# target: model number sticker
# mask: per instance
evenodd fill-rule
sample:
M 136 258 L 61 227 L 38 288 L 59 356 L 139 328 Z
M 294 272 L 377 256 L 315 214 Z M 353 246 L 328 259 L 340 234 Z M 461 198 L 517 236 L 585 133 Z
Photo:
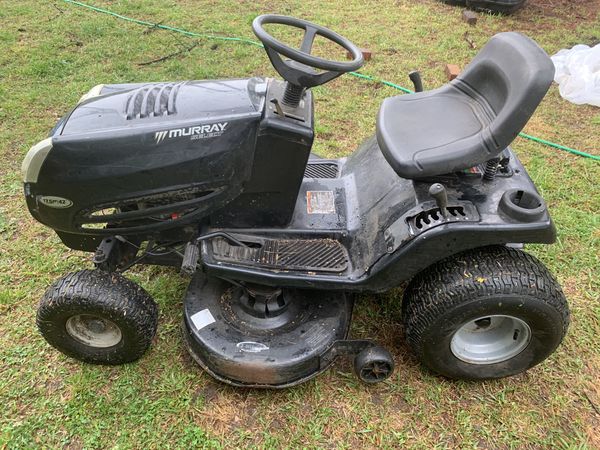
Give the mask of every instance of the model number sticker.
M 61 209 L 65 209 L 70 207 L 74 204 L 71 200 L 60 197 L 54 196 L 38 196 L 39 203 L 51 208 Z
M 335 214 L 335 206 L 334 195 L 332 191 L 307 191 L 307 214 Z

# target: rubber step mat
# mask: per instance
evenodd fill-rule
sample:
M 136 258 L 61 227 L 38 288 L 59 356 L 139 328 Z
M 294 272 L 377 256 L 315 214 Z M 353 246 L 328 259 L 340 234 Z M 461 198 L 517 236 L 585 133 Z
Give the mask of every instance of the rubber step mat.
M 338 167 L 336 163 L 331 163 L 309 162 L 306 167 L 304 175 L 304 178 L 319 178 L 323 179 L 330 178 L 338 178 Z
M 265 239 L 261 243 L 247 247 L 232 245 L 223 238 L 212 239 L 212 247 L 213 257 L 219 261 L 280 270 L 287 270 L 321 272 L 333 272 L 338 273 L 344 271 L 348 265 L 348 256 L 346 250 L 340 242 L 330 239 L 305 239 L 291 240 Z

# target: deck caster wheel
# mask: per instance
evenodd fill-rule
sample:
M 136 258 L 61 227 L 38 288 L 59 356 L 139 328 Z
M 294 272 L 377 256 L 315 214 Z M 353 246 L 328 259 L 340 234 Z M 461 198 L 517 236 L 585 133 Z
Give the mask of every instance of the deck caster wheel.
M 37 315 L 37 325 L 40 332 L 47 342 L 63 353 L 76 359 L 90 363 L 114 365 L 134 361 L 141 357 L 150 345 L 157 328 L 158 308 L 151 296 L 137 284 L 116 273 L 110 273 L 99 270 L 83 270 L 78 272 L 71 273 L 56 281 L 46 292 L 40 302 Z
M 361 381 L 368 384 L 372 384 L 382 382 L 392 375 L 394 368 L 394 362 L 392 356 L 385 348 L 378 346 L 373 346 L 363 350 L 354 358 L 354 368 L 357 375 Z

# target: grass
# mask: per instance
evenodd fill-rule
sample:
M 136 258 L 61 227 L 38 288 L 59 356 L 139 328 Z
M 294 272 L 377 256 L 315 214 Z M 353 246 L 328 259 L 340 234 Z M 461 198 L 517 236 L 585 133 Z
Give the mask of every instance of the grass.
M 19 165 L 29 147 L 39 141 L 84 92 L 97 83 L 276 75 L 261 48 L 203 40 L 145 28 L 63 3 L 26 0 L 0 3 L 0 414 L 0 448 L 166 448 L 219 447 L 392 448 L 600 448 L 600 369 L 599 194 L 600 164 L 518 138 L 514 146 L 549 205 L 559 233 L 556 245 L 528 247 L 556 273 L 572 306 L 572 325 L 564 344 L 548 360 L 524 374 L 508 379 L 479 383 L 453 382 L 433 376 L 418 365 L 403 342 L 399 313 L 401 292 L 360 298 L 351 335 L 378 339 L 393 351 L 398 368 L 390 382 L 372 388 L 359 384 L 344 361 L 303 386 L 277 392 L 235 389 L 214 382 L 191 361 L 182 346 L 178 330 L 185 279 L 172 269 L 137 268 L 129 274 L 153 295 L 161 307 L 159 335 L 150 351 L 139 363 L 117 367 L 99 367 L 81 364 L 52 350 L 34 330 L 35 306 L 45 287 L 64 273 L 91 265 L 89 256 L 64 248 L 52 231 L 33 221 L 22 200 Z M 431 0 L 361 0 L 329 1 L 305 0 L 171 1 L 98 1 L 94 3 L 126 15 L 196 31 L 253 38 L 249 25 L 256 15 L 267 12 L 297 15 L 331 27 L 375 53 L 363 71 L 408 86 L 407 72 L 420 68 L 427 88 L 444 83 L 443 64 L 465 65 L 492 34 L 510 30 L 524 31 L 551 53 L 576 43 L 594 43 L 600 39 L 598 8 L 594 2 L 557 3 L 553 9 L 539 0 L 512 17 L 481 15 L 475 28 L 460 20 L 460 10 Z M 347 154 L 373 132 L 377 108 L 383 98 L 397 93 L 390 88 L 345 76 L 315 90 L 317 117 L 316 152 L 333 158 Z M 524 131 L 598 155 L 599 109 L 565 102 L 554 86 Z M 190 46 L 194 39 L 199 45 L 190 52 L 147 67 L 137 65 Z M 465 32 L 476 46 L 473 50 L 464 38 Z

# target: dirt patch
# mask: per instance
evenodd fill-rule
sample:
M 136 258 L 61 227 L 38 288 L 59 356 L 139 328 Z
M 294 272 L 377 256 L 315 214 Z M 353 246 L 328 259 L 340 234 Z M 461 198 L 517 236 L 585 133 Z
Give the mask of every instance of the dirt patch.
M 538 20 L 541 18 L 555 18 L 563 21 L 560 26 L 563 28 L 574 29 L 583 22 L 591 22 L 596 21 L 600 10 L 600 2 L 596 0 L 528 0 L 523 8 L 516 12 L 513 17 L 524 29 L 550 29 L 557 24 Z M 600 30 L 597 36 L 592 39 L 600 40 Z
M 193 396 L 193 402 L 194 402 L 201 398 L 205 404 L 209 405 L 214 402 L 218 401 L 220 394 L 220 390 L 216 383 L 210 380 L 208 380 L 204 385 L 196 390 Z

